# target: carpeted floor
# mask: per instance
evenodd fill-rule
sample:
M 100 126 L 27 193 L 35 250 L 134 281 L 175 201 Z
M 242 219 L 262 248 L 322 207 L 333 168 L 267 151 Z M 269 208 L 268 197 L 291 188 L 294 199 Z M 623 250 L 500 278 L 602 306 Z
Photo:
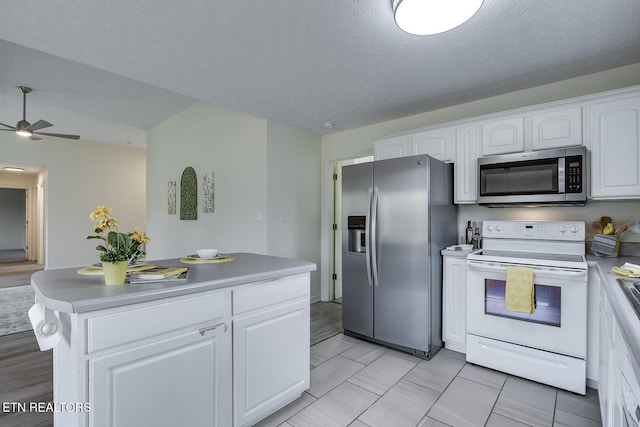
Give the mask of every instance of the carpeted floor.
M 23 260 L 7 260 L 11 255 L 7 255 L 8 251 L 0 251 L 5 258 L 0 264 L 0 336 L 30 330 L 31 326 L 27 314 L 28 310 L 34 302 L 34 293 L 30 285 L 31 275 L 35 272 L 43 269 L 43 265 L 38 264 L 34 261 Z
M 28 316 L 28 310 L 33 305 L 35 295 L 31 287 L 22 285 L 17 287 L 5 288 L 0 289 L 0 336 L 11 334 L 18 332 L 26 331 L 32 329 Z

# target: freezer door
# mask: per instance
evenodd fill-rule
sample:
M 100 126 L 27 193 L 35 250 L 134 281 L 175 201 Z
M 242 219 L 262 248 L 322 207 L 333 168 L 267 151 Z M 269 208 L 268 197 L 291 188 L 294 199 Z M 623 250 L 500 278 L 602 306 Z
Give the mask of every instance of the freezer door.
M 377 217 L 371 221 L 376 225 L 375 235 L 376 241 L 376 259 L 374 263 L 377 270 L 377 281 L 374 287 L 374 339 L 425 352 L 429 350 L 430 336 L 430 305 L 429 228 L 429 200 L 428 187 L 430 160 L 427 156 L 412 156 L 376 162 L 374 168 L 374 194 L 377 189 Z
M 367 270 L 369 251 L 363 252 L 350 252 L 348 241 L 349 237 L 348 222 L 348 216 L 366 216 L 369 224 L 370 195 L 372 187 L 372 163 L 363 163 L 344 167 L 342 173 L 342 277 L 343 285 L 342 308 L 342 323 L 345 330 L 369 337 L 373 337 L 373 287 Z M 364 239 L 368 241 L 369 235 L 368 228 Z

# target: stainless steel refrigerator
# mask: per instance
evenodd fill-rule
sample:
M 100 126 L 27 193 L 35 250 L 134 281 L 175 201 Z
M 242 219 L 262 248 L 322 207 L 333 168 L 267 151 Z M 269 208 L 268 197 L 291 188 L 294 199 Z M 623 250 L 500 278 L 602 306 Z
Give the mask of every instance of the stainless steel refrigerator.
M 441 329 L 442 261 L 440 250 L 457 242 L 457 221 L 456 208 L 453 202 L 453 177 L 452 166 L 425 155 L 419 155 L 345 166 L 342 173 L 342 276 L 343 288 L 342 321 L 345 334 L 374 341 L 428 359 L 442 347 Z

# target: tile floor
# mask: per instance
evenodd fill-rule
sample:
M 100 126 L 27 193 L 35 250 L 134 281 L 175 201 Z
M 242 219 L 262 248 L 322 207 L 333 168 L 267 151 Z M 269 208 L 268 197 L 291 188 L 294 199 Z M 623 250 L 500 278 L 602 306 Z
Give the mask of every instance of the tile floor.
M 300 398 L 261 422 L 257 426 L 303 427 L 308 426 L 400 427 L 405 426 L 433 427 L 452 426 L 486 426 L 490 427 L 519 426 L 571 426 L 582 427 L 601 426 L 597 391 L 589 388 L 586 397 L 481 367 L 466 363 L 462 354 L 443 349 L 428 362 L 404 353 L 346 336 L 340 333 L 311 346 L 311 386 Z

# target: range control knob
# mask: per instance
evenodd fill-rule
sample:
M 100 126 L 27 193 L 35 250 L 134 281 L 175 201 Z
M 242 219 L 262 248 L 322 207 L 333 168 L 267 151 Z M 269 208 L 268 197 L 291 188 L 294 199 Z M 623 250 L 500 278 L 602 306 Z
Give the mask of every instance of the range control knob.
M 499 225 L 496 225 L 496 230 L 498 231 L 502 231 L 503 227 L 501 224 L 497 224 Z
M 564 225 L 559 225 L 558 227 L 558 231 L 562 233 L 565 233 L 567 231 L 567 227 Z
M 492 232 L 494 230 L 494 226 L 492 225 L 488 225 L 487 227 L 487 231 Z
M 571 225 L 569 229 L 570 232 L 574 233 L 574 234 L 578 232 L 578 227 L 574 225 Z

